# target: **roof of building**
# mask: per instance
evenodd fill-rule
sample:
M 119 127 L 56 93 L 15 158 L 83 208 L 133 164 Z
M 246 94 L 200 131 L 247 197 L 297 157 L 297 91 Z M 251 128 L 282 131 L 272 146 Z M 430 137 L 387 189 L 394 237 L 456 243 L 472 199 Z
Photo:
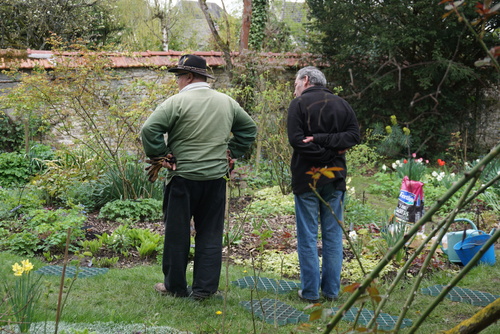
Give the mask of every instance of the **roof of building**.
M 4 70 L 16 66 L 21 69 L 32 69 L 36 67 L 41 67 L 47 69 L 51 69 L 55 67 L 57 58 L 62 57 L 66 58 L 73 57 L 76 59 L 82 54 L 78 52 L 58 52 L 43 50 L 19 50 L 5 49 L 0 51 L 0 70 Z M 186 52 L 176 51 L 148 51 L 144 52 L 101 52 L 109 57 L 113 68 L 125 68 L 164 67 L 172 67 L 176 65 L 181 55 L 186 54 Z M 268 64 L 292 68 L 323 63 L 320 58 L 307 53 L 258 53 L 259 57 Z M 219 68 L 225 66 L 225 61 L 222 52 L 212 51 L 205 52 L 201 51 L 192 52 L 192 54 L 204 57 L 207 61 L 207 65 L 212 68 Z M 235 62 L 244 62 L 245 57 L 238 52 L 234 52 L 230 55 Z

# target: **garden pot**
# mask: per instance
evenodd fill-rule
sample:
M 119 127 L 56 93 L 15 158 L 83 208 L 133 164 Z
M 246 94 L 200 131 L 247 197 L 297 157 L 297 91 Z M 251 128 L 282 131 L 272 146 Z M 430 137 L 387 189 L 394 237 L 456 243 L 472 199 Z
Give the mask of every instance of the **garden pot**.
M 459 242 L 470 236 L 474 235 L 479 234 L 479 232 L 476 226 L 473 222 L 468 219 L 464 218 L 458 218 L 453 221 L 456 222 L 464 222 L 470 224 L 472 227 L 472 229 L 468 229 L 464 231 L 449 232 L 445 234 L 441 242 L 442 251 L 446 254 L 450 262 L 456 263 L 460 263 L 462 262 L 458 255 L 454 249 L 454 246 Z M 465 232 L 465 237 L 463 236 Z
M 461 261 L 464 266 L 467 265 L 480 249 L 492 236 L 481 231 L 482 234 L 477 235 L 465 238 L 464 240 L 457 243 L 454 247 L 454 249 Z M 494 245 L 491 245 L 481 257 L 477 263 L 480 263 L 493 266 L 496 262 L 494 249 Z

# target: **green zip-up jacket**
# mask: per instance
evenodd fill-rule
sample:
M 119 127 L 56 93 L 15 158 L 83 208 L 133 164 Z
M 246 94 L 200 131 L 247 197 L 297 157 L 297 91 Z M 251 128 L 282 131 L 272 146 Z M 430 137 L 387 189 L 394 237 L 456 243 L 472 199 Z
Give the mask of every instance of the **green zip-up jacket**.
M 151 158 L 164 156 L 171 152 L 177 159 L 176 171 L 169 171 L 168 180 L 177 175 L 194 181 L 219 179 L 228 173 L 227 151 L 229 148 L 232 159 L 240 157 L 248 150 L 255 139 L 257 130 L 256 124 L 237 102 L 225 94 L 218 92 L 207 87 L 202 87 L 181 92 L 167 99 L 152 113 L 143 126 L 141 132 L 142 142 L 146 155 Z

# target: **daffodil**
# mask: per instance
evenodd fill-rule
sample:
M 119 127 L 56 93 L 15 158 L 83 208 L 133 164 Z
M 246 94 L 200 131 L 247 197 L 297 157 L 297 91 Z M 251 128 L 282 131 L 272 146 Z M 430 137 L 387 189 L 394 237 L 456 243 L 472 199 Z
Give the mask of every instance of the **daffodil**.
M 23 272 L 24 271 L 22 265 L 21 267 L 18 263 L 14 263 L 16 264 L 12 265 L 12 270 L 14 271 L 14 275 L 17 276 L 22 276 Z
M 21 262 L 23 269 L 23 271 L 27 273 L 31 271 L 34 267 L 32 263 L 27 259 L 22 261 Z
M 40 284 L 41 275 L 34 277 L 31 271 L 34 267 L 30 261 L 26 259 L 18 263 L 12 264 L 13 275 L 19 277 L 13 281 L 15 281 L 13 286 L 4 283 L 7 299 L 13 311 L 14 316 L 19 328 L 19 332 L 24 333 L 28 333 L 37 308 L 37 302 L 41 295 Z

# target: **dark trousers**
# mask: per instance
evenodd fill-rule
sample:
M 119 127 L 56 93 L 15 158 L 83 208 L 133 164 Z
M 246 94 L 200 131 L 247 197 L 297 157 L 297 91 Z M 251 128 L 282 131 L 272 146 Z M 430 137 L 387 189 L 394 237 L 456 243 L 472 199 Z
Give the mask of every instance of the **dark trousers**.
M 187 296 L 187 289 L 186 272 L 190 247 L 190 222 L 193 217 L 196 232 L 193 280 L 192 289 L 194 295 L 207 296 L 217 291 L 219 282 L 222 262 L 222 241 L 224 222 L 226 182 L 223 178 L 214 180 L 202 181 L 194 181 L 175 176 L 165 188 L 163 207 L 165 226 L 165 237 L 162 268 L 165 277 L 164 283 L 167 290 L 179 296 Z

